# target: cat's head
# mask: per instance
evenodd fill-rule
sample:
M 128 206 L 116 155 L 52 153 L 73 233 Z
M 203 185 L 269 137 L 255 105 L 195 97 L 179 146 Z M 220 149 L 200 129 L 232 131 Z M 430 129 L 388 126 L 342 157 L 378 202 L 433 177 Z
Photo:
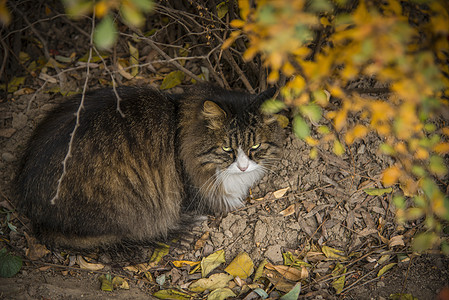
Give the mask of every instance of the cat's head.
M 241 201 L 250 187 L 262 177 L 265 172 L 278 162 L 283 142 L 283 132 L 274 116 L 261 113 L 261 104 L 274 96 L 276 89 L 270 89 L 257 95 L 208 88 L 202 90 L 192 111 L 196 120 L 190 119 L 188 133 L 183 138 L 182 156 L 188 172 L 197 187 L 208 192 L 210 197 L 218 198 L 222 196 L 227 199 L 217 207 L 225 206 L 215 210 L 231 210 L 241 205 Z

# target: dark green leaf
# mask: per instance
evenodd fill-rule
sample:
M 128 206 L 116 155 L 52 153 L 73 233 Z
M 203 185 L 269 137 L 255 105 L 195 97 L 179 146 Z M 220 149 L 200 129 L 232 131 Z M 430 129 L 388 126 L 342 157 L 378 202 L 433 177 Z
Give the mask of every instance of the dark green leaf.
M 13 276 L 19 272 L 22 266 L 22 260 L 20 257 L 12 255 L 9 252 L 8 254 L 5 248 L 3 248 L 0 252 L 0 277 L 6 277 L 8 278 Z

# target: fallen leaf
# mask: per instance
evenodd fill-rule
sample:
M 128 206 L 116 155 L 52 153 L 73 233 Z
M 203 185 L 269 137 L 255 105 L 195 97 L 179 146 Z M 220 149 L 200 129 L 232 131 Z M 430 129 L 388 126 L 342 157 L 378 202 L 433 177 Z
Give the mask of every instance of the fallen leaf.
M 83 269 L 87 269 L 93 271 L 95 271 L 100 270 L 104 268 L 104 265 L 100 264 L 90 263 L 86 262 L 86 261 L 81 255 L 77 255 L 76 261 L 82 270 Z
M 161 261 L 163 257 L 169 253 L 169 246 L 165 244 L 161 243 L 159 243 L 157 248 L 155 248 L 150 259 L 149 264 L 148 264 L 150 268 L 155 266 Z
M 303 279 L 303 274 L 302 270 L 300 270 L 294 267 L 282 265 L 273 265 L 269 263 L 265 265 L 267 269 L 275 270 L 280 274 L 286 279 L 288 280 L 295 281 L 295 282 L 300 280 Z
M 283 292 L 288 293 L 294 286 L 295 285 L 288 281 L 277 272 L 278 271 L 266 269 L 264 271 L 264 277 L 266 277 L 274 287 L 276 289 Z
M 335 277 L 339 276 L 332 282 L 332 285 L 336 291 L 337 294 L 340 294 L 344 288 L 345 280 L 346 267 L 344 267 L 339 263 L 337 263 L 332 273 L 333 276 Z
M 219 288 L 214 290 L 208 295 L 207 300 L 221 300 L 226 299 L 231 297 L 235 297 L 237 296 L 231 289 L 227 288 Z
M 209 239 L 210 233 L 211 232 L 207 231 L 201 237 L 195 244 L 194 249 L 197 250 L 203 248 L 207 240 Z
M 208 278 L 202 278 L 192 283 L 189 287 L 190 290 L 194 292 L 202 292 L 206 290 L 213 290 L 226 287 L 229 281 L 233 279 L 233 276 L 225 273 L 217 273 L 219 274 L 214 274 L 212 275 Z
M 225 271 L 231 275 L 241 277 L 239 278 L 245 279 L 252 275 L 254 271 L 254 264 L 252 260 L 249 255 L 245 252 L 241 252 L 243 253 L 238 254 L 232 262 L 226 267 L 224 271 Z
M 0 277 L 8 278 L 13 276 L 19 272 L 22 266 L 22 260 L 19 256 L 10 255 L 12 254 L 7 252 L 6 248 L 4 248 L 0 250 Z
M 139 55 L 139 52 L 137 48 L 133 46 L 129 41 L 128 43 L 130 55 L 129 60 L 129 65 L 132 66 L 131 70 L 131 74 L 134 78 L 138 73 Z
M 257 268 L 255 274 L 253 282 L 254 280 L 254 282 L 258 280 L 263 274 L 263 271 L 265 266 L 268 262 L 265 258 L 264 260 L 260 262 L 258 267 Z
M 377 277 L 380 277 L 381 276 L 386 272 L 396 265 L 398 263 L 392 263 L 388 264 L 380 269 L 377 275 Z
M 322 251 L 328 259 L 337 259 L 343 261 L 347 260 L 347 257 L 340 255 L 340 253 L 344 253 L 343 251 L 326 246 L 322 246 Z
M 301 282 L 298 282 L 289 292 L 281 297 L 280 300 L 297 300 L 301 291 Z
M 399 293 L 394 293 L 396 294 L 391 294 L 389 297 L 390 300 L 417 300 L 419 299 L 415 297 L 411 294 Z M 438 298 L 438 300 L 446 300 L 446 298 L 440 299 L 442 298 Z
M 50 252 L 46 247 L 45 245 L 39 244 L 35 238 L 31 236 L 29 236 L 25 231 L 24 233 L 27 241 L 28 247 L 25 254 L 30 260 L 35 260 L 39 259 L 43 257 Z
M 101 290 L 104 291 L 111 291 L 113 290 L 113 286 L 111 278 L 111 275 L 107 274 L 108 275 L 102 275 L 98 277 L 98 279 L 101 283 Z
M 200 262 L 200 261 L 195 262 L 193 261 L 172 261 L 173 265 L 178 268 L 179 268 L 186 265 L 192 266 L 190 267 L 196 266 L 201 263 Z
M 179 71 L 173 71 L 166 76 L 163 80 L 160 86 L 160 88 L 161 90 L 173 88 L 182 83 L 182 80 L 184 80 L 185 74 L 181 71 L 177 70 Z
M 112 279 L 112 284 L 114 288 L 125 289 L 125 290 L 129 290 L 129 285 L 127 281 L 121 277 L 117 276 Z
M 374 196 L 379 196 L 390 193 L 394 190 L 390 187 L 391 188 L 367 188 L 363 190 L 366 194 Z
M 293 204 L 291 205 L 279 213 L 283 216 L 289 216 L 295 213 L 296 209 L 295 208 L 295 204 Z
M 187 300 L 192 299 L 192 296 L 189 294 L 173 289 L 169 289 L 165 290 L 160 290 L 154 293 L 153 296 L 158 298 L 161 299 L 170 299 Z
M 403 240 L 403 235 L 399 235 L 392 237 L 389 241 L 389 247 L 391 248 L 397 246 L 405 246 L 405 244 Z
M 206 257 L 201 260 L 201 268 L 202 276 L 203 278 L 207 276 L 210 272 L 220 265 L 220 264 L 225 263 L 225 259 L 224 250 L 220 250 L 214 253 L 213 253 Z

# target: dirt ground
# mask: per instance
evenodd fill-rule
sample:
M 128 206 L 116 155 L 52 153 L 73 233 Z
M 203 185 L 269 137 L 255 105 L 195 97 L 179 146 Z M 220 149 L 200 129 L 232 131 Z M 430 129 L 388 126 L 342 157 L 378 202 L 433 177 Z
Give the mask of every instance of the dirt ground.
M 168 260 L 182 259 L 196 261 L 209 254 L 221 249 L 225 250 L 226 261 L 230 262 L 239 252 L 246 251 L 256 264 L 265 258 L 274 263 L 282 263 L 282 252 L 303 250 L 313 245 L 325 245 L 341 250 L 345 253 L 358 252 L 367 256 L 352 264 L 345 286 L 348 290 L 337 296 L 329 282 L 313 282 L 306 290 L 305 299 L 387 299 L 391 293 L 409 293 L 420 299 L 434 299 L 441 288 L 449 284 L 449 258 L 437 255 L 418 256 L 400 263 L 381 277 L 375 276 L 382 266 L 375 263 L 386 251 L 392 256 L 387 262 L 398 262 L 396 254 L 407 253 L 408 240 L 404 238 L 405 247 L 388 248 L 379 237 L 381 233 L 387 240 L 401 232 L 406 237 L 417 224 L 401 229 L 395 225 L 390 195 L 382 196 L 368 196 L 361 188 L 379 186 L 379 175 L 382 169 L 391 162 L 388 157 L 380 156 L 375 150 L 380 140 L 373 135 L 356 144 L 347 155 L 338 158 L 326 147 L 321 148 L 319 158 L 313 160 L 309 158 L 309 150 L 305 143 L 293 136 L 288 127 L 284 153 L 280 164 L 254 188 L 246 206 L 221 218 L 211 217 L 200 226 L 196 227 L 192 244 L 171 250 Z M 47 265 L 62 263 L 54 251 L 35 262 L 27 260 L 19 273 L 12 278 L 0 278 L 0 298 L 8 299 L 93 299 L 98 297 L 112 299 L 133 299 L 148 298 L 155 287 L 138 280 L 129 280 L 130 290 L 104 292 L 100 290 L 99 274 Z M 36 124 L 61 98 L 39 93 L 34 99 L 30 110 L 26 110 L 33 95 L 24 95 L 10 99 L 0 105 L 1 127 L 0 147 L 2 159 L 0 163 L 1 177 L 1 202 L 12 201 L 9 188 L 25 143 Z M 10 241 L 7 245 L 13 252 L 26 259 L 25 251 L 28 247 L 23 232 L 31 233 L 21 222 L 27 223 L 23 217 L 17 216 L 18 233 L 9 230 L 1 237 Z M 107 266 L 104 271 L 123 271 L 115 265 L 110 256 L 99 256 L 97 261 Z M 192 245 L 204 232 L 211 232 L 203 248 L 195 250 Z M 316 272 L 329 273 L 332 263 L 323 261 L 316 264 Z M 285 195 L 277 199 L 270 193 L 283 188 L 289 188 Z M 294 213 L 287 217 L 280 212 L 294 204 Z M 159 272 L 169 272 L 172 268 L 166 268 Z
M 104 268 L 99 271 L 81 270 L 76 262 L 78 253 L 56 248 L 32 258 L 29 250 L 32 244 L 25 234 L 32 235 L 27 220 L 15 212 L 7 223 L 6 214 L 0 214 L 1 229 L 0 246 L 23 259 L 23 265 L 18 274 L 11 278 L 0 278 L 0 299 L 152 299 L 152 294 L 159 289 L 181 287 L 198 278 L 197 274 L 189 275 L 189 268 L 174 268 L 172 262 L 178 260 L 198 261 L 217 250 L 224 250 L 226 262 L 220 271 L 241 252 L 246 252 L 256 266 L 265 258 L 274 265 L 283 263 L 283 253 L 290 252 L 300 256 L 317 251 L 325 246 L 339 250 L 344 259 L 338 261 L 346 267 L 346 279 L 341 293 L 337 294 L 332 284 L 336 260 L 320 259 L 310 260 L 309 274 L 304 278 L 300 299 L 389 299 L 391 294 L 410 294 L 419 299 L 436 299 L 440 290 L 449 285 L 449 258 L 433 252 L 423 255 L 411 253 L 410 246 L 412 235 L 422 227 L 422 220 L 400 226 L 396 224 L 391 193 L 373 197 L 362 191 L 367 188 L 381 188 L 380 176 L 383 169 L 393 163 L 392 159 L 379 153 L 378 148 L 382 141 L 378 136 L 371 134 L 354 144 L 341 156 L 334 155 L 330 143 L 319 146 L 317 159 L 310 159 L 310 147 L 292 134 L 291 128 L 287 126 L 283 157 L 278 165 L 253 189 L 245 207 L 221 217 L 211 216 L 193 230 L 193 236 L 180 247 L 172 247 L 159 264 L 149 269 L 152 279 L 123 268 L 139 259 L 147 259 L 151 249 L 140 247 L 131 252 L 135 259 L 119 259 L 117 254 L 98 252 L 86 256 L 93 258 L 92 263 L 102 264 Z M 79 64 L 64 73 L 49 67 L 47 72 L 53 79 L 31 72 L 17 91 L 8 94 L 0 103 L 0 210 L 14 209 L 14 202 L 10 187 L 26 142 L 39 121 L 61 100 L 60 91 L 79 92 L 87 75 L 84 65 Z M 43 33 L 48 40 L 47 46 L 66 58 L 76 51 L 77 60 L 86 53 L 87 37 L 79 33 L 78 23 L 60 26 L 55 22 L 42 22 L 35 26 L 35 31 Z M 157 75 L 131 80 L 118 76 L 121 84 L 144 84 L 160 87 L 162 78 L 174 68 L 156 64 Z M 124 277 L 129 285 L 129 290 L 101 291 L 99 277 L 107 273 Z M 93 89 L 103 85 L 110 77 L 100 61 L 90 71 L 89 89 Z M 139 47 L 140 62 L 159 59 L 149 47 Z M 354 88 L 377 88 L 375 81 L 362 79 L 353 83 Z M 21 50 L 29 54 L 32 60 L 37 59 L 36 48 L 29 46 Z M 200 66 L 192 61 L 185 64 L 186 69 L 197 74 Z M 272 288 L 269 293 L 270 299 L 277 299 L 284 293 Z M 377 274 L 388 264 L 395 264 L 381 276 Z M 17 233 L 6 226 L 8 222 L 17 227 Z M 157 282 L 154 278 L 168 278 L 165 282 Z M 283 189 L 287 192 L 280 196 L 276 192 Z M 246 299 L 258 299 L 245 294 Z M 205 244 L 194 246 L 200 240 Z

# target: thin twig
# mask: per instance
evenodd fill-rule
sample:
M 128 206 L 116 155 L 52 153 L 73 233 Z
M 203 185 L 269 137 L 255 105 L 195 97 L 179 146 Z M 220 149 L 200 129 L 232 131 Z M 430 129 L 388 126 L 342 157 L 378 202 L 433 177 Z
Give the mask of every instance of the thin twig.
M 59 197 L 60 192 L 63 178 L 64 178 L 67 172 L 67 160 L 71 157 L 74 139 L 77 130 L 80 125 L 80 119 L 81 111 L 84 107 L 84 102 L 88 84 L 90 72 L 90 62 L 92 58 L 93 36 L 95 25 L 95 8 L 93 11 L 92 24 L 92 28 L 90 40 L 89 56 L 88 58 L 86 70 L 86 77 L 83 88 L 80 104 L 77 110 L 76 115 L 76 122 L 73 130 L 71 134 L 67 153 L 62 163 L 63 167 L 63 171 L 60 177 L 57 182 L 58 182 L 56 192 L 54 197 L 49 201 L 53 206 Z

